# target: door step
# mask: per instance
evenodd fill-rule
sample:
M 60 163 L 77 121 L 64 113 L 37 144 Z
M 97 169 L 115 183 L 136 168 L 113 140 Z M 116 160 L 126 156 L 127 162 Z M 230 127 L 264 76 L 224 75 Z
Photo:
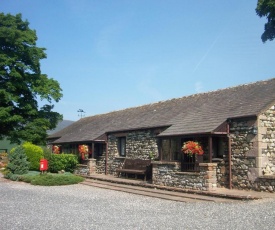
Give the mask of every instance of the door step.
M 82 184 L 99 188 L 106 189 L 114 190 L 128 193 L 157 198 L 174 201 L 183 202 L 211 202 L 226 203 L 237 202 L 236 200 L 225 198 L 207 196 L 195 194 L 182 193 L 180 192 L 162 190 L 154 188 L 147 188 L 138 186 L 121 184 L 110 182 L 91 179 L 86 179 L 85 181 L 80 184 Z

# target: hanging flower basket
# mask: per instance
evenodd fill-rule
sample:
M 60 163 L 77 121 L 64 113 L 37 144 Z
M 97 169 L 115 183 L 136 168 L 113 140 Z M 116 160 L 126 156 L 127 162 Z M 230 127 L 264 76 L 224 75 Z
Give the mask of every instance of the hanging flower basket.
M 89 149 L 88 145 L 79 145 L 78 147 L 79 153 L 81 156 L 82 160 L 87 160 L 89 157 Z
M 190 155 L 188 156 L 193 157 L 193 155 L 203 155 L 204 152 L 201 146 L 198 142 L 192 141 L 186 141 L 188 142 L 184 142 L 182 148 L 182 152 L 185 154 Z
M 52 152 L 55 154 L 60 154 L 61 150 L 60 146 L 57 145 L 53 145 L 52 148 Z

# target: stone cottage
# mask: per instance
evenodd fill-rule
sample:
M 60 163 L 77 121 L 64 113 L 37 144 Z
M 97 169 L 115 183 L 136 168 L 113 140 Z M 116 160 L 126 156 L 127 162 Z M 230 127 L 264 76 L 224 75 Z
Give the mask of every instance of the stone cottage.
M 210 92 L 197 94 L 113 112 L 83 118 L 62 130 L 49 136 L 48 142 L 53 145 L 61 146 L 64 153 L 73 153 L 78 154 L 78 146 L 84 144 L 89 146 L 90 156 L 88 162 L 90 166 L 90 173 L 106 174 L 115 175 L 117 169 L 126 158 L 152 159 L 152 169 L 151 182 L 156 185 L 173 186 L 187 189 L 206 190 L 212 190 L 219 187 L 242 189 L 251 189 L 261 191 L 275 191 L 275 78 L 271 79 Z M 182 153 L 181 148 L 186 141 L 197 141 L 202 147 L 205 153 L 201 156 L 190 156 Z

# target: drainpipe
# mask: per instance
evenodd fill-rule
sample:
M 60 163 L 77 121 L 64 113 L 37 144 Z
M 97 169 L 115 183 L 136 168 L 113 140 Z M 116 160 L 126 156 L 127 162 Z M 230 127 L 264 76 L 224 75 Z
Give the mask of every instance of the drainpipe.
M 230 129 L 230 122 L 228 119 L 227 124 L 227 128 L 228 144 L 228 154 L 229 170 L 229 189 L 232 189 L 232 173 L 231 158 L 232 153 L 231 144 Z
M 105 175 L 109 174 L 108 173 L 108 141 L 105 141 L 106 146 L 105 161 Z

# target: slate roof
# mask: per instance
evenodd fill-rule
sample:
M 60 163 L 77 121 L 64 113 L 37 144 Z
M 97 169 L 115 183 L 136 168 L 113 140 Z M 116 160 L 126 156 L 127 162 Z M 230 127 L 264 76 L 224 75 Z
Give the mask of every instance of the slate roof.
M 108 132 L 123 131 L 159 127 L 167 127 L 167 129 L 158 136 L 182 135 L 204 133 L 211 133 L 229 118 L 257 115 L 271 106 L 275 104 L 275 78 L 272 79 L 214 91 L 210 92 L 197 94 L 141 106 L 83 118 L 62 130 L 49 136 L 48 139 L 58 138 L 55 143 L 81 142 L 90 141 L 94 141 L 102 139 L 102 135 Z

